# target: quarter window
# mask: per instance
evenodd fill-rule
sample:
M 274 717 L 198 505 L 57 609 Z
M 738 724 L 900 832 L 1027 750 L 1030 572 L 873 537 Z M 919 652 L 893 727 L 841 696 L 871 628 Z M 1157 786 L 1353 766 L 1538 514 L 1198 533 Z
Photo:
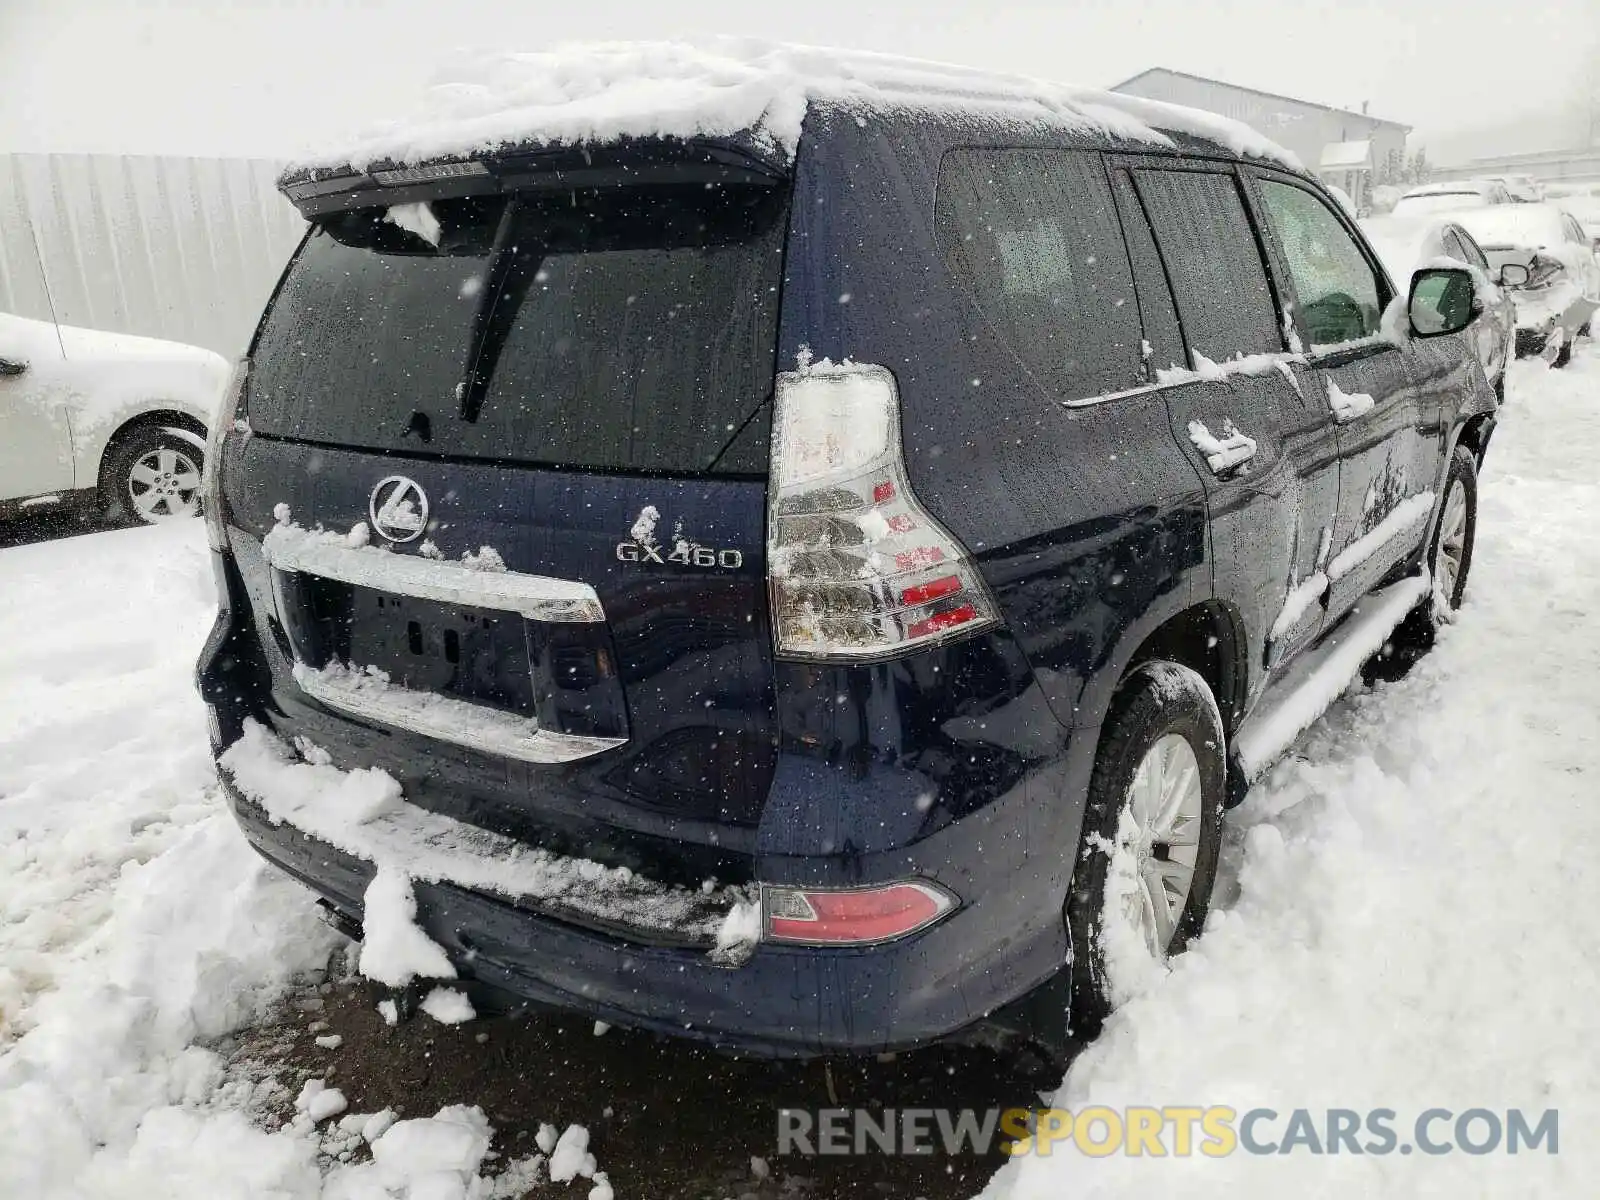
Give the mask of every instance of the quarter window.
M 1319 197 L 1301 188 L 1264 179 L 1261 189 L 1269 220 L 1285 257 L 1313 348 L 1324 348 L 1369 337 L 1379 333 L 1382 288 L 1359 246 L 1334 213 Z
M 1115 205 L 1100 157 L 1094 152 L 958 149 L 946 154 L 940 166 L 935 215 L 940 248 L 955 279 L 965 287 L 992 336 L 1002 343 L 1042 388 L 1059 399 L 1075 399 L 1128 389 L 1139 384 L 1141 331 L 1129 264 Z

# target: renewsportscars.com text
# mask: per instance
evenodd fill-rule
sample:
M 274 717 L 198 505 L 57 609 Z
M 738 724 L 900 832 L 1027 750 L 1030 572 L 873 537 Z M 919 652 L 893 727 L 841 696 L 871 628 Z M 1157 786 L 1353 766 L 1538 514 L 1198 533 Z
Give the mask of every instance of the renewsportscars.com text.
M 778 1114 L 778 1154 L 807 1156 L 969 1154 L 1047 1155 L 1067 1149 L 1086 1156 L 1223 1157 L 1242 1152 L 1253 1155 L 1471 1155 L 1559 1154 L 1559 1111 L 1430 1108 L 1406 1117 L 1391 1109 L 1236 1109 L 1225 1106 L 1130 1106 L 1122 1109 L 1094 1106 L 1075 1111 L 1066 1109 L 781 1109 Z

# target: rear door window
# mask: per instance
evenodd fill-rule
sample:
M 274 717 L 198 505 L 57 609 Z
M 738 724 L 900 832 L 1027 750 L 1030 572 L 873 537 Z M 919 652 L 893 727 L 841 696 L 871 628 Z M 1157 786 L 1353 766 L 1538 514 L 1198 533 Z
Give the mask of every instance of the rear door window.
M 365 210 L 326 219 L 310 234 L 269 313 L 254 351 L 247 405 L 252 426 L 263 434 L 343 446 L 622 471 L 759 473 L 766 469 L 765 439 L 737 436 L 763 412 L 772 390 L 787 205 L 786 188 L 698 184 L 527 194 L 520 198 L 433 202 L 436 237 L 399 226 L 382 210 Z
M 1486 258 L 1473 239 L 1458 230 L 1450 230 L 1447 234 L 1447 246 L 1451 247 L 1452 253 L 1459 253 L 1460 260 L 1478 268 L 1486 273 L 1489 269 Z
M 1283 350 L 1283 342 L 1266 270 L 1236 179 L 1226 172 L 1140 169 L 1132 172 L 1166 267 L 1189 350 L 1214 361 Z
M 1132 388 L 1139 383 L 1141 333 L 1129 262 L 1102 159 L 1097 152 L 1018 149 L 957 149 L 946 154 L 939 170 L 935 217 L 942 253 L 955 279 L 964 286 L 992 333 L 1048 393 L 1060 399 L 1082 398 Z
M 1267 216 L 1284 256 L 1314 350 L 1368 338 L 1378 334 L 1385 290 L 1359 246 L 1332 209 L 1318 196 L 1300 187 L 1264 179 L 1259 182 Z

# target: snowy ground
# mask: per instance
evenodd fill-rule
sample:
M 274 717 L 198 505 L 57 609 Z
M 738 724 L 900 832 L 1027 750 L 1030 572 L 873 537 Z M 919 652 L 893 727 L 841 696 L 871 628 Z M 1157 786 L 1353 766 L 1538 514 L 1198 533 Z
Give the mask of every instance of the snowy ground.
M 1589 619 L 1600 580 L 1600 348 L 1586 343 L 1564 373 L 1518 363 L 1482 487 L 1480 537 L 1464 614 L 1408 678 L 1338 705 L 1231 817 L 1227 894 L 1206 935 L 1172 972 L 1114 1018 L 1102 1040 L 1076 1063 L 1056 1100 L 1061 1106 L 1219 1104 L 1245 1108 L 1560 1109 L 1560 1155 L 1085 1160 L 1064 1152 L 1006 1167 L 989 1186 L 997 1196 L 1591 1196 L 1600 1053 L 1600 933 L 1587 908 L 1600 868 L 1600 625 Z M 0 549 L 0 1196 L 505 1196 L 551 1173 L 547 1158 L 487 1157 L 488 1122 L 468 1107 L 392 1126 L 361 1113 L 310 1117 L 340 1102 L 326 1093 L 303 1097 L 309 1114 L 270 1134 L 260 1118 L 272 1090 L 227 1070 L 216 1039 L 265 1018 L 292 987 L 320 977 L 332 945 L 304 891 L 259 865 L 220 806 L 189 672 L 210 618 L 211 586 L 201 529 L 194 523 Z M 604 1197 L 603 1187 L 582 1178 L 552 1194 Z

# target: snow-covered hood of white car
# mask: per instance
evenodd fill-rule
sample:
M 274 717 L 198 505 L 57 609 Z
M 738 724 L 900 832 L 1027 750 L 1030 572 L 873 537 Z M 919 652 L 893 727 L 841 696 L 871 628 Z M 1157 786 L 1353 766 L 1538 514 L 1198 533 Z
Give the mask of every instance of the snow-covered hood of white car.
M 69 361 L 83 361 L 92 359 L 115 360 L 153 360 L 174 363 L 199 364 L 226 377 L 229 370 L 226 360 L 213 352 L 193 345 L 144 336 L 64 325 L 57 325 L 63 351 Z
M 82 452 L 94 451 L 113 430 L 140 413 L 165 409 L 186 413 L 209 426 L 214 419 L 232 371 L 227 361 L 212 351 L 181 343 L 129 334 L 62 325 L 0 313 L 0 324 L 8 342 L 29 361 L 35 402 L 67 405 L 74 438 Z

